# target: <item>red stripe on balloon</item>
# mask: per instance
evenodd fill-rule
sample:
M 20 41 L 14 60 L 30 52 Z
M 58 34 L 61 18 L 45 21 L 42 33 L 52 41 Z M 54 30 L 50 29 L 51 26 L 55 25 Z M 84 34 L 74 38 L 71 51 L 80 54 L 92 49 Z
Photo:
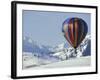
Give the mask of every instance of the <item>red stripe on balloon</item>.
M 68 34 L 70 41 L 70 42 L 72 45 L 73 47 L 74 38 L 73 40 L 72 33 L 73 35 L 72 30 L 71 26 L 72 28 L 71 23 L 71 22 L 69 22 L 68 27 L 68 33 L 70 34 Z
M 68 41 L 71 45 L 72 46 L 74 45 L 72 44 L 70 39 L 67 32 L 66 34 L 65 32 L 65 36 Z
M 72 19 L 70 24 L 71 32 L 71 39 L 73 45 L 74 43 L 74 39 L 73 30 L 73 26 Z

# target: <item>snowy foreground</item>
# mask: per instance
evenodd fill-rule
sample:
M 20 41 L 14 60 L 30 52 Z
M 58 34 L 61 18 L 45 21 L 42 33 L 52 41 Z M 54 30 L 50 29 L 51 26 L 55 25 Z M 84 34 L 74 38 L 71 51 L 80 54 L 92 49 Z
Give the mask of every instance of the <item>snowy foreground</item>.
M 74 58 L 67 60 L 61 61 L 47 64 L 46 65 L 44 64 L 45 65 L 36 66 L 36 68 L 33 64 L 33 66 L 31 65 L 25 68 L 28 69 L 34 69 L 39 68 L 37 69 L 42 68 L 54 68 L 67 67 L 79 67 L 90 66 L 91 64 L 91 57 L 89 56 L 87 56 L 85 57 Z M 29 62 L 26 62 L 26 67 L 27 65 L 27 63 Z M 30 62 L 31 62 L 33 61 L 28 61 Z M 25 62 L 24 65 L 25 67 Z

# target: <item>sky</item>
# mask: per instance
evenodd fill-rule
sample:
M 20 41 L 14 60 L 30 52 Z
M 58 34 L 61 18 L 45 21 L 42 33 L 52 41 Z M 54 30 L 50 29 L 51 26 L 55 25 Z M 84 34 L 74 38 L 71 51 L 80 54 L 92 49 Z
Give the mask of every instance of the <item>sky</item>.
M 43 45 L 50 46 L 54 47 L 60 44 L 67 42 L 62 33 L 62 23 L 68 18 L 73 17 L 77 17 L 82 18 L 86 23 L 87 21 L 88 29 L 88 34 L 90 34 L 91 20 L 90 22 L 91 18 L 91 14 L 87 13 L 77 13 L 61 12 L 55 12 L 47 11 L 49 12 L 45 11 L 41 11 L 27 10 L 23 10 L 22 19 L 24 20 L 22 20 L 23 22 L 22 23 L 23 37 L 27 36 L 31 38 L 36 42 L 39 44 Z

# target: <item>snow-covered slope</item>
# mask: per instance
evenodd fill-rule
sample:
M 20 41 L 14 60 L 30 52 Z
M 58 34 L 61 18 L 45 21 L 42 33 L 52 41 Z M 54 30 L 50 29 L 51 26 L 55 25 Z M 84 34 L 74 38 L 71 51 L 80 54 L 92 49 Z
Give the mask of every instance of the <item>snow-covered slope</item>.
M 42 65 L 35 67 L 30 67 L 30 69 L 34 69 L 47 68 L 60 68 L 64 67 L 62 68 L 69 67 L 79 67 L 90 66 L 91 64 L 91 57 L 89 56 L 84 56 L 86 57 L 73 58 L 68 60 L 58 61 L 60 62 L 51 63 L 46 65 Z
M 23 69 L 31 67 L 34 67 L 47 64 L 52 63 L 52 60 L 50 60 L 42 58 L 36 56 L 35 57 L 33 53 L 25 52 L 23 54 Z

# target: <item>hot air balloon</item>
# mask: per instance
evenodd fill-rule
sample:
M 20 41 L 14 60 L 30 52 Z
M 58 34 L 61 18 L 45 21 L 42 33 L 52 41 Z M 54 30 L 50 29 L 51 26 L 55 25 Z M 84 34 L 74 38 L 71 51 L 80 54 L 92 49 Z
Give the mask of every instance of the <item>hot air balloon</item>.
M 85 37 L 88 31 L 88 27 L 86 22 L 82 19 L 81 18 L 73 17 L 74 18 L 69 18 L 64 21 L 62 25 L 63 27 L 62 26 L 62 31 L 64 34 L 64 36 L 66 39 L 75 50 L 76 55 L 77 54 L 77 50 L 76 52 L 77 47 L 78 47 Z

